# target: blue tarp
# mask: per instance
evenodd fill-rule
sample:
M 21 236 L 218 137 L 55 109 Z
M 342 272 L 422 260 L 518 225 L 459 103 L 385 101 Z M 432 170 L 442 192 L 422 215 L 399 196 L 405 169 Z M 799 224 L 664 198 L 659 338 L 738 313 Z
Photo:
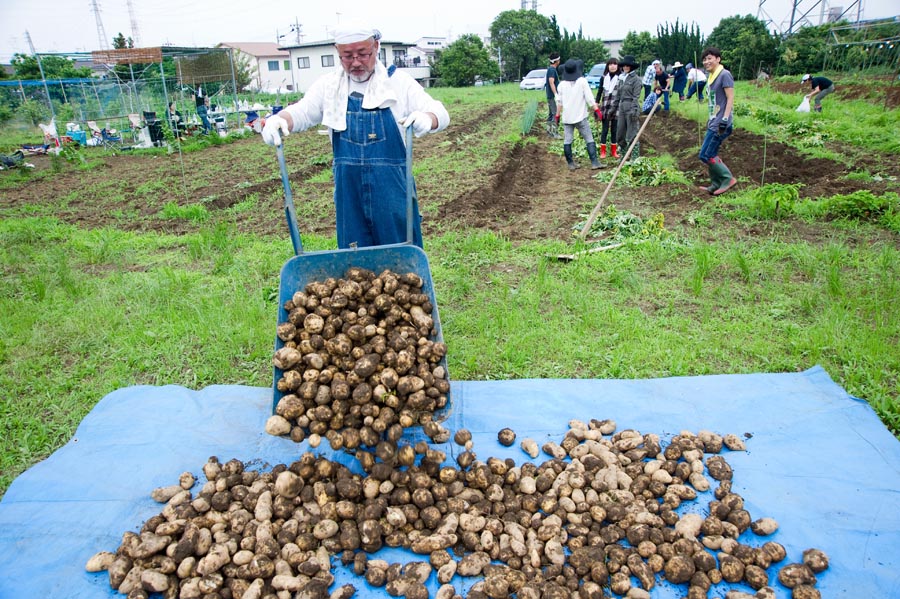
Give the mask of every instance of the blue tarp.
M 751 434 L 746 452 L 728 452 L 726 458 L 734 469 L 734 490 L 742 494 L 752 517 L 773 516 L 782 526 L 772 538 L 787 547 L 789 561 L 800 561 L 802 550 L 816 546 L 831 556 L 831 568 L 818 577 L 822 597 L 899 597 L 900 588 L 900 445 L 866 403 L 850 396 L 817 367 L 802 373 L 704 376 L 641 380 L 531 380 L 453 383 L 454 405 L 447 426 L 471 430 L 478 457 L 511 457 L 519 464 L 528 457 L 516 446 L 505 448 L 496 441 L 498 429 L 509 426 L 522 438 L 560 441 L 570 419 L 614 418 L 620 427 L 658 433 L 665 439 L 683 430 L 709 429 L 722 433 Z M 212 386 L 197 392 L 178 386 L 144 387 L 123 388 L 106 396 L 85 419 L 67 445 L 17 478 L 0 503 L 0 599 L 121 597 L 109 588 L 106 575 L 85 573 L 85 561 L 98 550 L 115 550 L 125 530 L 138 530 L 142 522 L 162 509 L 147 496 L 154 487 L 175 484 L 185 470 L 199 474 L 209 455 L 252 461 L 259 469 L 293 461 L 306 447 L 262 432 L 271 407 L 272 389 L 240 386 Z M 337 568 L 337 580 L 354 582 L 360 589 L 358 596 L 387 597 Z M 652 591 L 653 598 L 677 598 L 685 593 L 664 583 Z M 687 508 L 702 512 L 711 496 L 707 492 Z M 409 561 L 413 556 L 390 549 L 390 561 Z M 790 597 L 789 591 L 776 583 L 773 569 L 771 578 L 779 597 Z M 452 455 L 461 449 L 451 442 L 442 448 Z M 761 539 L 747 532 L 747 543 L 759 546 Z M 410 436 L 423 438 L 418 428 Z

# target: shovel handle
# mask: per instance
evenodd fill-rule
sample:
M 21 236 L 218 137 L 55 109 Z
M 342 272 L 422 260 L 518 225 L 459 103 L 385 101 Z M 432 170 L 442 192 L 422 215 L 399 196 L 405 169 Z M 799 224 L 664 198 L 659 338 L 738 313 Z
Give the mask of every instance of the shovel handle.
M 285 160 L 283 147 L 282 143 L 275 146 L 277 159 L 279 164 L 282 183 L 285 195 L 285 202 L 284 206 L 285 214 L 295 255 L 299 255 L 303 252 L 302 243 L 297 222 L 296 213 Z

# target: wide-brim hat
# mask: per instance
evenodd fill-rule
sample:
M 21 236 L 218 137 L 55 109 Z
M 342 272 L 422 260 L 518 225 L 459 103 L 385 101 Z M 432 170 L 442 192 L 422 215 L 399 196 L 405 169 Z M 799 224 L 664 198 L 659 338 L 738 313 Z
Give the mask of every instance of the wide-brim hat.
M 625 55 L 619 62 L 620 67 L 624 66 L 628 66 L 635 69 L 638 65 L 633 55 Z
M 565 81 L 575 81 L 582 75 L 581 61 L 574 59 L 568 59 L 563 66 L 562 71 L 562 79 Z
M 248 111 L 246 114 L 245 123 L 250 123 L 258 119 L 259 118 L 259 114 L 257 112 L 253 111 Z
M 680 61 L 676 61 L 673 66 L 673 68 L 678 68 L 684 66 Z

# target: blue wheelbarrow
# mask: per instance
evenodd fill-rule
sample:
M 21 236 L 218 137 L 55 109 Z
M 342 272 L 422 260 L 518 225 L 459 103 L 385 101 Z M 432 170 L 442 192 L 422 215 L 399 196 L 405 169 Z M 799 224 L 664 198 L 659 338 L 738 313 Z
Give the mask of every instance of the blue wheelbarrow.
M 294 293 L 312 282 L 324 280 L 329 277 L 342 278 L 350 267 L 366 268 L 377 274 L 387 269 L 400 274 L 413 272 L 423 280 L 422 293 L 426 295 L 433 307 L 434 342 L 443 342 L 442 332 L 432 278 L 426 254 L 423 250 L 413 244 L 412 129 L 407 127 L 406 137 L 407 205 L 407 241 L 403 243 L 359 248 L 304 252 L 300 234 L 282 145 L 275 146 L 285 195 L 285 214 L 295 255 L 286 262 L 281 270 L 279 294 L 278 325 L 288 321 L 288 312 L 285 308 L 285 303 L 292 298 Z M 279 401 L 286 394 L 278 390 L 277 384 L 283 375 L 283 370 L 273 366 L 273 412 Z M 451 406 L 450 391 L 445 406 L 435 411 L 434 420 L 440 422 L 449 417 Z M 276 334 L 275 343 L 276 351 L 284 346 L 284 342 Z M 438 362 L 448 374 L 446 355 Z

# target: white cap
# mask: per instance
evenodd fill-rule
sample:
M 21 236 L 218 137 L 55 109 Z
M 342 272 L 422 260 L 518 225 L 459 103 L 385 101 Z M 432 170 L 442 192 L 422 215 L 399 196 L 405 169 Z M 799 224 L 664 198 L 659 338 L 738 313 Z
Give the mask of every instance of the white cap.
M 362 26 L 354 24 L 340 25 L 335 31 L 334 40 L 334 44 L 349 44 L 364 41 L 370 38 L 377 40 L 381 38 L 381 33 L 376 29 L 369 27 Z
M 801 83 L 805 82 L 811 78 L 811 75 L 809 74 L 804 74 L 801 80 Z

